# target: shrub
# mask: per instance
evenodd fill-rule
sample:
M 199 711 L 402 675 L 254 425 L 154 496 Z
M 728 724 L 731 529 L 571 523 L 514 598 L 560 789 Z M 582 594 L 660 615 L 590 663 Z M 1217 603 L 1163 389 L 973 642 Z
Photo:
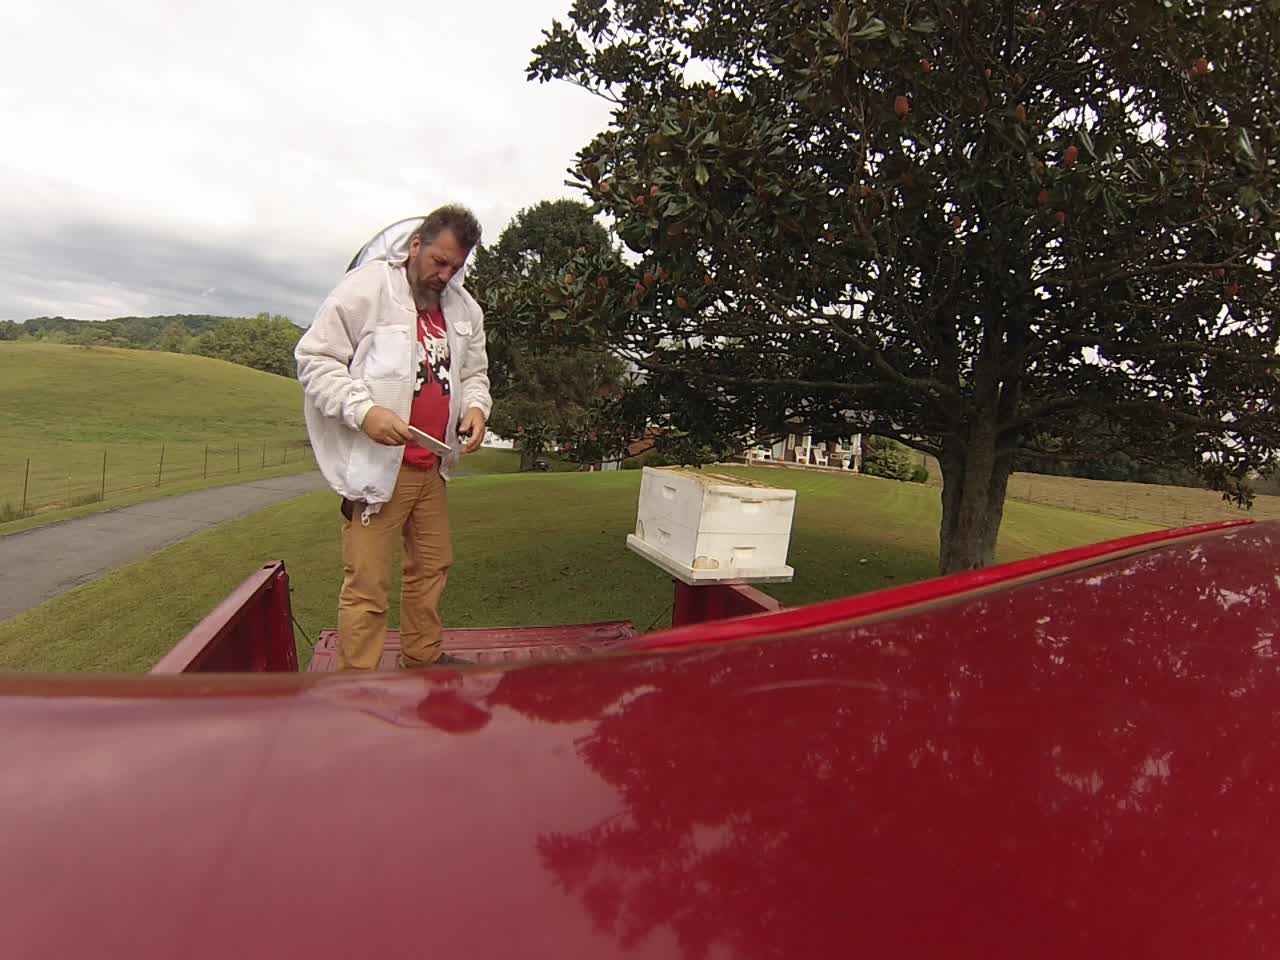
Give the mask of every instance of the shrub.
M 886 438 L 876 437 L 869 437 L 864 448 L 863 473 L 870 476 L 906 481 L 912 478 L 912 468 L 906 449 L 894 441 Z

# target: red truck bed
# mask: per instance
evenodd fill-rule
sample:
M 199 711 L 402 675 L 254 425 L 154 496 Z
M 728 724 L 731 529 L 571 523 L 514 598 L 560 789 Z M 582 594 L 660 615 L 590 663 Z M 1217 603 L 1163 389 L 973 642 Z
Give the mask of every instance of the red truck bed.
M 444 646 L 447 652 L 485 666 L 500 666 L 568 659 L 598 651 L 615 642 L 633 637 L 636 632 L 629 621 L 615 621 L 604 623 L 562 626 L 485 629 L 453 629 L 445 632 Z M 336 631 L 329 630 L 321 632 L 309 668 L 309 672 L 333 672 L 337 665 Z M 398 631 L 389 631 L 379 669 L 392 671 L 396 670 L 400 644 Z

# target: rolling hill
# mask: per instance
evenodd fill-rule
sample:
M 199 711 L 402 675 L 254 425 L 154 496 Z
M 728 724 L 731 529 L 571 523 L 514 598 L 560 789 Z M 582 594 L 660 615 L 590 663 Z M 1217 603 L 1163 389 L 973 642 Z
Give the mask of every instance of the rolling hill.
M 128 495 L 161 495 L 183 485 L 233 482 L 282 468 L 296 470 L 311 459 L 305 444 L 301 386 L 291 379 L 204 357 L 151 351 L 0 341 L 0 408 L 8 414 L 0 423 L 0 533 L 21 513 L 24 485 L 28 512 L 59 510 Z

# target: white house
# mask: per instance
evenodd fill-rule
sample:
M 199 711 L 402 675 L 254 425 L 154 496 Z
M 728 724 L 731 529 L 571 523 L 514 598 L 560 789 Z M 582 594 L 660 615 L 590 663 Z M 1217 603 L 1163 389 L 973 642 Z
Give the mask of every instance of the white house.
M 806 426 L 800 422 L 791 422 L 787 436 L 770 447 L 758 446 L 748 450 L 746 454 L 748 462 L 783 462 L 811 466 L 832 467 L 860 472 L 863 454 L 861 434 L 856 434 L 849 438 L 815 443 Z

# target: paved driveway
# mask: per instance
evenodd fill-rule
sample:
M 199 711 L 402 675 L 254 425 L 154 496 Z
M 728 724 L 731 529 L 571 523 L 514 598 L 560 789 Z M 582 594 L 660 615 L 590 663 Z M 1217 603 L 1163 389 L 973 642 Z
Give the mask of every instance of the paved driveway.
M 319 472 L 237 484 L 175 496 L 75 519 L 0 538 L 0 620 L 12 617 L 72 588 L 92 580 L 117 567 L 142 558 L 198 532 L 290 498 L 328 488 Z

